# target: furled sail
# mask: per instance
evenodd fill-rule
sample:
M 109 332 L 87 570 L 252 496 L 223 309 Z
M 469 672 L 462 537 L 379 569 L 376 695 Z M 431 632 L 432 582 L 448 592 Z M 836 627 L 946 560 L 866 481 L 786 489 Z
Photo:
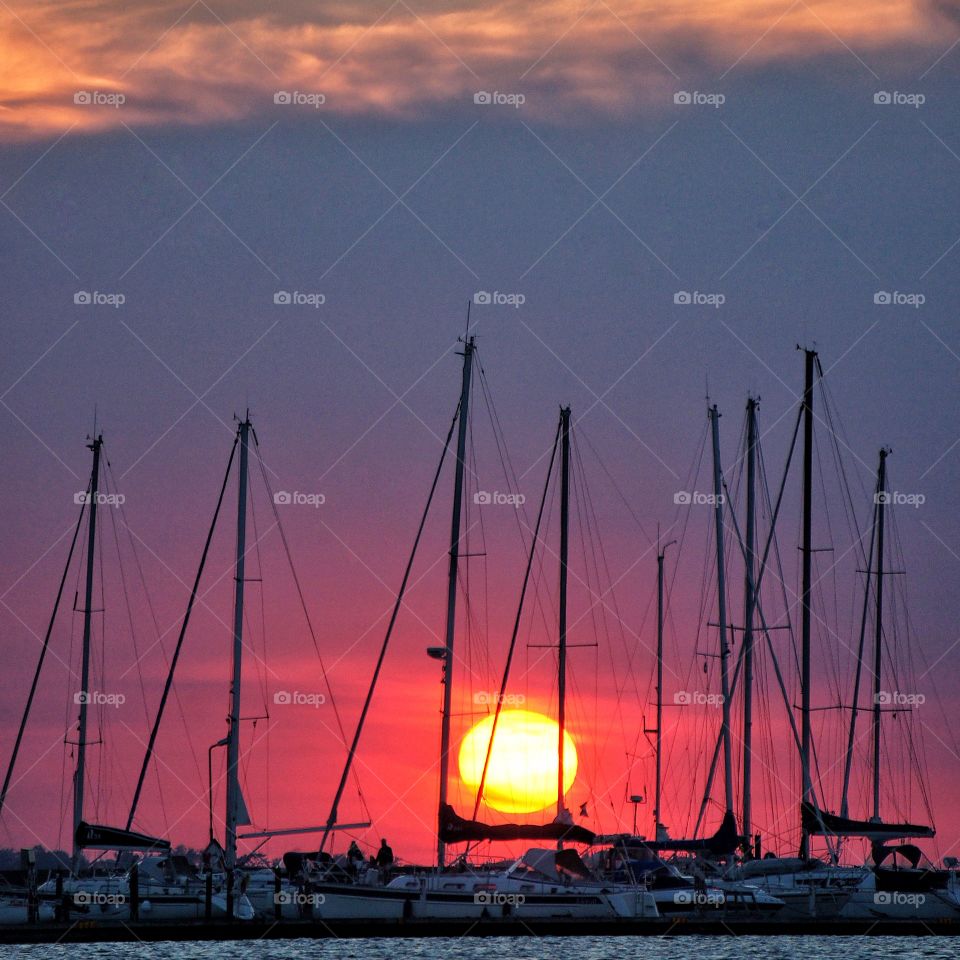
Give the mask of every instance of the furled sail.
M 717 855 L 733 853 L 744 839 L 739 835 L 735 815 L 727 810 L 717 831 L 712 836 L 694 839 L 668 839 L 635 841 L 633 845 L 642 846 L 655 851 L 665 850 L 683 852 L 707 852 Z M 631 840 L 626 845 L 631 846 Z
M 809 834 L 818 835 L 847 836 L 857 836 L 877 840 L 907 837 L 930 838 L 935 836 L 935 830 L 929 826 L 907 823 L 887 823 L 871 820 L 857 820 L 818 810 L 812 803 L 802 802 L 801 807 L 802 826 Z
M 492 825 L 459 817 L 451 805 L 442 805 L 440 813 L 440 839 L 446 844 L 492 840 L 501 841 L 526 840 L 540 840 L 565 841 L 589 844 L 594 842 L 595 834 L 581 826 L 556 822 L 542 825 L 528 824 L 510 824 Z
M 82 822 L 78 824 L 75 836 L 77 846 L 81 848 L 107 850 L 153 850 L 168 851 L 171 847 L 170 841 L 153 837 L 133 831 Z

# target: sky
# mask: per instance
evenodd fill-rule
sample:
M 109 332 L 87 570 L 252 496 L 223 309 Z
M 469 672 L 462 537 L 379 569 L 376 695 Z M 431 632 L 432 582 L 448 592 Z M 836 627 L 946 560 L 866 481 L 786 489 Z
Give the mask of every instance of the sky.
M 458 618 L 454 741 L 489 710 L 482 695 L 498 687 L 560 404 L 571 405 L 578 453 L 571 596 L 571 729 L 581 760 L 569 801 L 593 830 L 630 829 L 635 795 L 639 830 L 651 832 L 653 670 L 656 527 L 670 540 L 666 695 L 718 692 L 710 509 L 674 503 L 678 492 L 710 492 L 709 449 L 703 451 L 707 398 L 720 407 L 723 462 L 742 524 L 740 437 L 747 394 L 757 397 L 770 496 L 780 483 L 802 384 L 802 346 L 819 350 L 834 421 L 817 397 L 815 715 L 827 806 L 839 806 L 838 775 L 858 637 L 861 563 L 831 451 L 840 449 L 859 529 L 868 524 L 878 449 L 887 445 L 902 574 L 890 578 L 890 677 L 924 704 L 884 717 L 887 814 L 925 818 L 925 798 L 897 750 L 910 735 L 923 749 L 939 854 L 958 853 L 957 738 L 946 719 L 957 702 L 960 437 L 956 425 L 960 333 L 955 317 L 958 265 L 960 8 L 952 2 L 884 2 L 429 4 L 355 2 L 339 5 L 8 2 L 0 12 L 0 300 L 6 341 L 0 364 L 0 434 L 6 452 L 0 552 L 0 628 L 7 657 L 0 702 L 0 754 L 7 763 L 90 469 L 87 436 L 101 430 L 119 507 L 102 510 L 93 658 L 98 689 L 125 699 L 99 708 L 87 784 L 89 819 L 122 823 L 240 416 L 250 409 L 262 459 L 254 458 L 243 715 L 244 787 L 257 829 L 323 823 L 372 670 L 458 394 L 467 305 L 495 421 L 476 382 L 466 517 L 471 618 Z M 424 653 L 443 636 L 451 478 L 444 472 L 357 759 L 357 780 L 341 804 L 341 820 L 374 820 L 362 843 L 386 836 L 403 859 L 430 859 L 437 794 L 440 688 L 437 664 Z M 229 488 L 137 826 L 199 847 L 207 838 L 206 749 L 226 734 L 235 486 Z M 4 845 L 69 844 L 69 801 L 82 597 L 74 561 L 2 823 Z M 510 689 L 530 708 L 556 713 L 555 643 L 558 516 L 551 510 Z M 797 760 L 769 656 L 764 653 L 758 822 L 774 849 L 796 844 Z M 676 834 L 692 829 L 719 711 L 698 704 L 668 713 L 664 816 Z M 777 534 L 782 561 L 764 603 L 770 625 L 798 624 L 799 477 L 793 464 Z M 743 565 L 730 530 L 728 588 L 734 624 L 741 618 Z M 851 807 L 868 814 L 868 742 L 859 744 Z M 798 690 L 788 635 L 772 630 L 792 701 Z M 523 506 L 472 503 L 478 491 L 523 494 Z M 512 469 L 504 476 L 491 422 L 500 426 Z M 305 494 L 313 501 L 271 507 L 275 491 Z M 473 796 L 452 782 L 458 810 L 471 813 Z M 272 840 L 271 855 L 315 839 Z M 282 692 L 306 694 L 309 702 L 276 703 Z M 310 623 L 286 559 L 290 548 Z M 222 759 L 214 799 L 220 829 Z

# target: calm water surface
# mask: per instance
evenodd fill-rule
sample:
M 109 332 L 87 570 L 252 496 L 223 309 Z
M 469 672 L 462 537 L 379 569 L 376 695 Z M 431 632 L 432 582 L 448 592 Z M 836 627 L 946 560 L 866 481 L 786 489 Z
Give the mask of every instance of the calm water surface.
M 49 945 L 0 947 L 0 960 L 162 960 L 252 960 L 387 960 L 548 960 L 745 960 L 807 960 L 867 960 L 890 957 L 924 960 L 955 960 L 960 954 L 960 941 L 954 938 L 860 937 L 685 937 L 671 938 L 640 937 L 407 939 L 251 941 L 220 943 L 195 942 L 144 944 Z

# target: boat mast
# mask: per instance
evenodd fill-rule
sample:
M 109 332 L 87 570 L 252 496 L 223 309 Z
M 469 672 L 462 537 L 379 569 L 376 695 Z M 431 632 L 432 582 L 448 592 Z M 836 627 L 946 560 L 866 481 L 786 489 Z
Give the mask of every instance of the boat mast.
M 874 678 L 873 703 L 873 820 L 880 822 L 881 706 L 882 632 L 882 622 L 884 535 L 886 494 L 886 459 L 888 452 L 885 448 L 881 448 L 879 455 L 877 490 L 877 570 L 875 620 Z
M 803 401 L 804 456 L 803 463 L 802 571 L 801 688 L 801 760 L 802 796 L 805 803 L 813 803 L 811 766 L 811 611 L 812 561 L 812 471 L 813 445 L 813 400 L 814 366 L 817 356 L 816 351 L 805 350 L 805 381 Z M 809 833 L 801 826 L 800 856 L 805 859 L 809 857 Z
M 664 571 L 665 549 L 676 541 L 671 541 L 661 547 L 658 542 L 657 571 L 657 679 L 656 683 L 657 697 L 656 705 L 655 756 L 654 839 L 658 840 L 660 836 L 661 818 L 662 770 L 663 674 Z
M 475 338 L 469 337 L 464 341 L 462 382 L 459 411 L 457 450 L 451 529 L 445 641 L 442 672 L 443 698 L 440 755 L 440 799 L 438 817 L 437 863 L 440 869 L 445 866 L 445 844 L 442 838 L 443 825 L 440 819 L 448 802 L 448 789 L 453 677 L 456 597 L 457 592 L 459 549 L 469 403 L 473 356 L 475 347 Z
M 239 778 L 240 706 L 241 701 L 243 608 L 244 603 L 247 495 L 248 448 L 249 431 L 251 424 L 248 413 L 239 426 L 240 452 L 238 483 L 236 553 L 235 566 L 235 593 L 229 729 L 227 740 L 227 766 L 225 860 L 226 869 L 231 872 L 236 864 L 237 842 L 237 829 L 242 800 Z
M 755 518 L 756 442 L 756 416 L 757 400 L 749 396 L 747 404 L 747 472 L 745 545 L 745 600 L 743 654 L 744 685 L 743 708 L 743 779 L 742 802 L 742 830 L 748 849 L 752 849 L 751 836 L 752 812 L 751 796 L 752 790 L 752 753 L 754 638 L 753 630 L 756 601 L 755 578 Z
M 733 812 L 732 750 L 730 720 L 730 693 L 727 633 L 726 591 L 725 578 L 724 535 L 722 477 L 721 472 L 719 438 L 719 409 L 714 403 L 709 412 L 711 421 L 713 449 L 714 510 L 716 533 L 719 642 L 720 646 L 722 709 L 722 720 L 721 735 L 723 744 L 726 812 Z
M 76 839 L 78 827 L 83 820 L 83 808 L 87 737 L 88 703 L 90 695 L 91 620 L 93 609 L 93 591 L 96 538 L 96 522 L 99 486 L 99 471 L 101 448 L 104 439 L 98 434 L 88 446 L 93 454 L 93 459 L 88 502 L 90 509 L 89 517 L 85 580 L 85 598 L 83 615 L 82 657 L 77 744 L 77 760 L 74 779 L 73 818 L 73 868 L 75 873 L 80 867 L 81 852 Z
M 568 581 L 569 511 L 570 407 L 561 408 L 561 499 L 560 530 L 559 633 L 558 662 L 558 771 L 557 815 L 560 819 L 565 812 L 564 791 L 564 754 L 567 641 L 567 585 Z

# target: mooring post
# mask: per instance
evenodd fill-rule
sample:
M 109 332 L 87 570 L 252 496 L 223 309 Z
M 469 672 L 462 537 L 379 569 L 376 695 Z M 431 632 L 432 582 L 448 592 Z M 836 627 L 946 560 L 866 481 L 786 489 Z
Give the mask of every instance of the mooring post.
M 135 861 L 130 869 L 129 878 L 130 914 L 131 921 L 136 922 L 140 920 L 139 913 L 140 904 L 139 889 L 139 864 Z
M 274 867 L 274 919 L 278 921 L 282 919 L 281 883 L 281 873 L 279 867 Z

